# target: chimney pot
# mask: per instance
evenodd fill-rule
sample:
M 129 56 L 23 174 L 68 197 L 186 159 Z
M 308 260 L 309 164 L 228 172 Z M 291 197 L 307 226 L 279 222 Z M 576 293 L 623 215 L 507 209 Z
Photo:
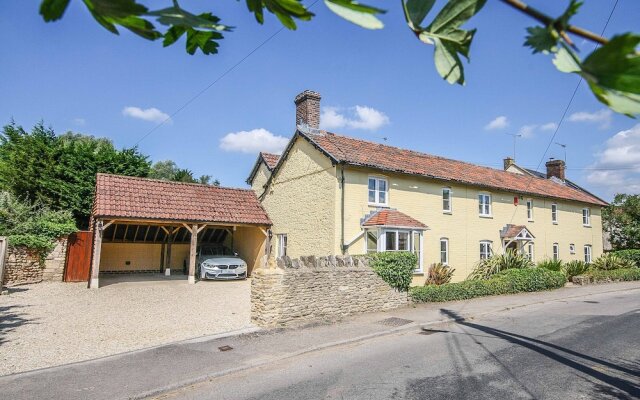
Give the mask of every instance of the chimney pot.
M 503 162 L 504 170 L 506 171 L 513 165 L 515 165 L 515 161 L 513 158 L 509 157 L 508 157 L 503 160 Z
M 555 177 L 565 182 L 565 174 L 566 166 L 565 161 L 561 160 L 552 159 L 545 164 L 547 170 L 547 178 Z
M 301 125 L 305 125 L 311 128 L 319 129 L 320 121 L 320 105 L 321 95 L 317 92 L 309 90 L 305 90 L 296 96 L 294 100 L 296 107 L 296 126 Z

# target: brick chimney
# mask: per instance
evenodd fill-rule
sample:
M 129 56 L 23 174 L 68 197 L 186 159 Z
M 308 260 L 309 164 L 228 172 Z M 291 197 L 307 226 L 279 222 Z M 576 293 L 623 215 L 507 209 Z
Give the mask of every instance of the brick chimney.
M 503 160 L 503 162 L 504 170 L 506 171 L 513 165 L 515 165 L 515 161 L 513 158 L 509 157 L 508 157 Z
M 547 174 L 547 178 L 555 177 L 563 181 L 565 180 L 565 172 L 566 166 L 564 161 L 562 160 L 550 159 L 546 164 Z
M 320 105 L 321 95 L 314 91 L 306 90 L 296 96 L 294 102 L 296 106 L 296 126 L 301 125 L 305 125 L 311 128 L 319 129 L 320 120 Z

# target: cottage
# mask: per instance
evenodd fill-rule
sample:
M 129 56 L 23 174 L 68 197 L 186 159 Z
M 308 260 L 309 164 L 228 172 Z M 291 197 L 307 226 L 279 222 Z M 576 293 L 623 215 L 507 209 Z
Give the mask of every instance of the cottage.
M 546 175 L 518 167 L 513 159 L 505 159 L 504 171 L 335 134 L 320 129 L 320 93 L 305 91 L 296 97 L 296 131 L 281 156 L 261 153 L 247 180 L 273 221 L 272 231 L 275 238 L 275 255 L 297 257 L 306 255 L 356 254 L 384 251 L 413 251 L 420 260 L 416 267 L 414 284 L 424 283 L 424 272 L 434 263 L 442 262 L 456 268 L 454 280 L 464 279 L 479 260 L 509 248 L 522 252 L 535 261 L 548 257 L 566 260 L 582 259 L 588 262 L 603 252 L 601 210 L 607 203 L 565 178 L 565 161 L 554 160 L 548 161 Z

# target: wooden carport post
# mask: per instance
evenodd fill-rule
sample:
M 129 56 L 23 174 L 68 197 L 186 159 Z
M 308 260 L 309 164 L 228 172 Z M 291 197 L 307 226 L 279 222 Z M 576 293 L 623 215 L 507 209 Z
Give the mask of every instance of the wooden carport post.
M 196 257 L 197 245 L 198 225 L 194 223 L 191 227 L 190 257 L 189 262 L 188 282 L 191 284 L 195 284 L 195 271 Z

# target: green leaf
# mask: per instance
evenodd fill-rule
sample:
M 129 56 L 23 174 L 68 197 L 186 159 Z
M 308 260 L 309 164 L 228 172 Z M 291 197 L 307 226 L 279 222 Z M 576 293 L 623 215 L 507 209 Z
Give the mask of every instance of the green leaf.
M 148 11 L 146 7 L 133 0 L 83 0 L 95 20 L 108 30 L 115 34 L 119 34 L 116 25 L 119 25 L 146 39 L 155 40 L 162 36 L 155 28 L 153 24 L 140 17 Z
M 564 46 L 559 47 L 553 60 L 553 62 L 557 69 L 562 72 L 569 73 L 577 73 L 581 72 L 581 68 L 580 61 L 572 50 L 563 45 Z
M 325 0 L 326 6 L 337 15 L 355 24 L 368 29 L 380 29 L 384 27 L 384 24 L 374 15 L 384 13 L 385 11 L 377 8 L 361 4 L 355 1 L 349 0 Z
M 596 98 L 604 104 L 616 112 L 626 115 L 632 118 L 636 118 L 640 113 L 640 95 L 603 88 L 592 82 L 589 82 L 589 85 Z
M 186 31 L 188 29 L 182 26 L 173 26 L 166 31 L 164 35 L 163 46 L 164 47 L 174 44 Z
M 464 72 L 459 53 L 469 60 L 470 46 L 476 30 L 464 30 L 459 27 L 479 11 L 485 4 L 487 0 L 461 0 L 457 1 L 450 1 L 438 14 L 429 26 L 425 28 L 421 28 L 417 31 L 419 39 L 426 43 L 435 45 L 434 59 L 437 71 L 445 80 L 451 84 L 455 83 L 464 84 Z
M 532 48 L 534 54 L 540 52 L 553 52 L 558 40 L 558 36 L 555 30 L 551 28 L 548 28 L 537 26 L 527 28 L 528 35 L 527 36 L 524 45 Z
M 62 17 L 70 1 L 71 0 L 44 0 L 41 4 L 40 9 L 40 13 L 43 17 L 46 22 L 50 22 L 58 20 Z
M 457 49 L 450 43 L 437 38 L 433 38 L 435 46 L 434 57 L 435 65 L 438 72 L 448 83 L 452 84 L 456 83 L 460 84 L 464 84 L 464 73 L 461 61 L 457 54 Z
M 584 73 L 589 75 L 598 85 L 609 89 L 636 94 L 640 94 L 640 54 L 636 52 L 636 48 L 640 42 L 640 35 L 630 33 L 615 36 L 606 44 L 592 52 L 584 61 L 582 65 Z
M 458 0 L 456 1 L 449 1 L 432 22 L 427 29 L 429 31 L 433 33 L 440 33 L 449 32 L 458 28 L 478 12 L 479 12 L 486 2 L 486 0 Z
M 426 16 L 432 8 L 436 0 L 406 0 L 405 5 L 408 17 L 408 22 L 414 26 L 411 28 L 419 28 Z
M 204 13 L 199 15 L 195 15 L 178 7 L 169 7 L 164 9 L 154 11 L 147 13 L 147 15 L 156 16 L 159 23 L 168 26 L 179 26 L 203 29 L 208 29 L 222 31 L 230 31 L 232 28 L 219 23 L 220 22 L 220 18 L 209 13 Z
M 565 30 L 569 25 L 569 21 L 573 16 L 577 14 L 578 11 L 583 4 L 583 2 L 578 0 L 571 0 L 567 8 L 563 14 L 555 20 L 555 24 L 557 28 L 561 30 Z
M 189 54 L 193 55 L 199 48 L 205 55 L 217 53 L 217 49 L 219 45 L 216 40 L 223 38 L 223 35 L 215 31 L 199 31 L 188 27 L 187 32 L 187 38 L 186 49 Z

